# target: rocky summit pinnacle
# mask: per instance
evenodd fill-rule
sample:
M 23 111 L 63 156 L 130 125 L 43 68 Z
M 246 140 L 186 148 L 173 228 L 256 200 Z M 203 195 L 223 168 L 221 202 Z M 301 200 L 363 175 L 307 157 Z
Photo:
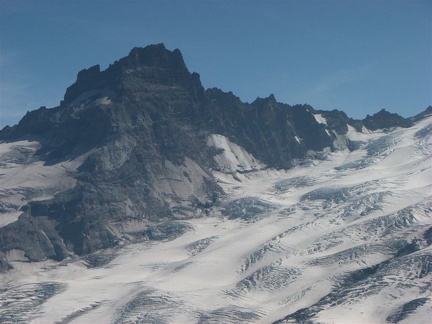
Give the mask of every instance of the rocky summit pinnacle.
M 83 70 L 78 73 L 76 82 L 68 88 L 65 94 L 63 104 L 71 102 L 84 92 L 94 90 L 100 90 L 109 87 L 117 87 L 117 90 L 122 88 L 122 85 L 128 87 L 128 81 L 133 80 L 142 83 L 159 84 L 172 86 L 177 84 L 181 85 L 190 80 L 188 79 L 198 76 L 190 74 L 184 62 L 181 52 L 177 49 L 173 51 L 168 51 L 162 43 L 157 45 L 151 45 L 144 48 L 133 48 L 127 57 L 122 58 L 111 65 L 104 71 L 100 72 L 100 66 L 98 65 Z
M 5 256 L 10 251 L 21 251 L 27 260 L 36 261 L 48 258 L 61 260 L 70 255 L 85 255 L 123 243 L 149 239 L 165 239 L 182 233 L 187 228 L 178 220 L 207 215 L 225 194 L 214 176 L 215 172 L 236 175 L 267 168 L 288 169 L 309 159 L 320 159 L 325 152 L 357 148 L 359 144 L 346 136 L 348 129 L 362 130 L 365 125 L 392 127 L 391 123 L 378 123 L 373 120 L 356 121 L 337 111 L 318 111 L 307 105 L 292 106 L 277 102 L 274 95 L 245 104 L 232 93 L 214 89 L 203 90 L 198 73 L 189 73 L 179 50 L 169 51 L 161 44 L 131 49 L 129 55 L 115 62 L 102 72 L 98 64 L 79 72 L 75 83 L 68 88 L 60 106 L 49 109 L 44 107 L 26 114 L 17 125 L 3 129 L 0 133 L 0 140 L 9 150 L 3 162 L 36 168 L 26 181 L 33 185 L 7 188 L 0 196 L 0 211 L 12 220 L 0 229 L 0 263 L 5 270 L 10 267 Z M 401 116 L 391 119 L 398 122 L 397 126 L 407 126 L 411 122 L 401 123 Z

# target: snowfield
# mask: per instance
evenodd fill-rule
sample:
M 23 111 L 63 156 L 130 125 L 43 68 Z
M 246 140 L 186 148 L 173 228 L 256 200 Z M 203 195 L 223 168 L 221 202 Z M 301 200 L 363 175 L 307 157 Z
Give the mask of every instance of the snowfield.
M 360 150 L 328 153 L 323 159 L 303 161 L 291 170 L 277 170 L 266 168 L 240 147 L 220 135 L 211 136 L 209 142 L 225 151 L 215 158 L 222 168 L 213 173 L 227 194 L 206 218 L 174 222 L 171 226 L 188 229 L 184 234 L 173 239 L 128 245 L 83 258 L 74 257 L 61 262 L 47 261 L 36 263 L 22 262 L 17 255 L 13 270 L 0 275 L 0 323 L 28 322 L 35 323 L 274 323 L 314 322 L 322 323 L 430 323 L 432 307 L 432 116 L 407 129 L 396 129 L 390 132 L 357 132 L 351 128 L 347 136 L 360 144 Z M 59 189 L 59 182 L 49 183 L 33 179 L 62 179 L 61 184 L 72 179 L 67 177 L 65 170 L 76 168 L 76 163 L 45 167 L 36 163 L 18 171 L 18 164 L 2 161 L 1 187 L 3 198 L 6 189 L 18 195 L 17 188 L 31 187 Z M 13 222 L 17 209 L 0 215 L 0 226 Z M 2 158 L 12 150 L 11 144 L 3 144 L 0 151 Z M 13 206 L 20 204 L 9 196 L 1 200 Z M 29 148 L 37 144 L 14 143 Z M 322 116 L 316 115 L 317 120 L 326 123 Z

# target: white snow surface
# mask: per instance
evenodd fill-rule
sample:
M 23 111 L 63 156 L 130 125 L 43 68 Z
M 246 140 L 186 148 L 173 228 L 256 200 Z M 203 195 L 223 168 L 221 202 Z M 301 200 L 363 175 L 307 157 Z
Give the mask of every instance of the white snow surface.
M 318 123 L 322 124 L 327 125 L 327 121 L 326 121 L 325 117 L 324 117 L 320 114 L 313 114 L 313 115 Z
M 222 169 L 214 174 L 228 194 L 208 217 L 186 221 L 194 228 L 175 240 L 132 244 L 103 252 L 114 257 L 110 262 L 100 267 L 90 268 L 78 257 L 59 262 L 49 261 L 34 263 L 13 261 L 14 269 L 0 276 L 0 321 L 43 323 L 271 323 L 309 306 L 312 311 L 310 321 L 320 323 L 387 323 L 406 303 L 416 300 L 423 303 L 402 319 L 405 323 L 429 323 L 432 312 L 431 273 L 426 271 L 421 262 L 431 265 L 432 249 L 423 238 L 423 233 L 432 226 L 432 134 L 420 137 L 417 132 L 432 126 L 432 118 L 427 118 L 408 129 L 397 129 L 390 133 L 356 133 L 352 128 L 348 135 L 364 142 L 360 150 L 329 153 L 326 159 L 313 161 L 313 166 L 299 166 L 289 170 L 258 169 L 259 163 L 243 149 L 220 135 L 210 136 L 209 144 L 225 150 L 217 160 Z M 349 272 L 380 265 L 373 275 L 348 281 Z M 411 253 L 394 257 L 399 245 L 417 239 L 418 249 Z M 23 180 L 23 184 L 43 186 L 37 180 L 43 166 L 36 164 L 24 172 L 32 175 L 31 184 Z M 14 172 L 12 167 L 1 172 Z M 238 173 L 238 169 L 252 171 Z
M 16 221 L 21 214 L 20 208 L 32 200 L 43 200 L 51 198 L 57 193 L 61 191 L 75 186 L 76 180 L 72 177 L 78 166 L 84 161 L 84 155 L 73 160 L 66 161 L 53 165 L 45 165 L 43 161 L 38 160 L 33 156 L 40 147 L 40 143 L 36 141 L 19 141 L 15 142 L 0 142 L 0 228 Z
M 234 173 L 238 171 L 243 172 L 256 170 L 264 168 L 266 165 L 257 160 L 243 148 L 235 143 L 231 142 L 228 138 L 222 135 L 217 134 L 213 134 L 208 137 L 207 143 L 209 146 L 213 146 L 221 150 L 222 152 L 214 157 L 215 161 L 218 166 L 220 171 L 227 173 Z

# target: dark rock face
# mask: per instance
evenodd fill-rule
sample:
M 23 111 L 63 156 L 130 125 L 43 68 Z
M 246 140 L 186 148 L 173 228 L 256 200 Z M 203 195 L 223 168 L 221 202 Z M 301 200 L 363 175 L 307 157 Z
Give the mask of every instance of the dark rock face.
M 330 111 L 325 111 L 319 110 L 321 111 L 316 111 L 326 118 L 327 123 L 328 127 L 341 135 L 347 134 L 348 129 L 347 125 L 351 125 L 359 131 L 361 130 L 361 122 L 355 121 L 347 116 L 343 111 L 334 110 Z
M 142 86 L 143 83 L 158 84 L 167 86 L 180 85 L 185 85 L 191 82 L 191 78 L 197 80 L 197 75 L 189 73 L 179 50 L 170 51 L 166 50 L 163 44 L 149 46 L 145 48 L 136 48 L 132 49 L 128 56 L 117 61 L 106 70 L 101 72 L 99 65 L 82 70 L 78 74 L 76 83 L 68 88 L 65 95 L 63 104 L 67 104 L 71 102 L 87 91 L 95 90 L 98 91 L 109 87 L 121 92 L 125 91 L 126 93 L 135 88 L 137 89 L 140 85 L 131 83 L 138 77 Z
M 349 123 L 361 128 L 361 122 L 354 122 L 341 112 L 321 112 L 328 119 L 328 125 L 318 123 L 313 114 L 318 113 L 308 105 L 291 106 L 277 102 L 273 95 L 249 104 L 243 103 L 231 93 L 225 93 L 217 89 L 203 90 L 198 74 L 189 72 L 179 50 L 170 51 L 160 44 L 132 50 L 128 56 L 117 61 L 104 71 L 97 65 L 79 72 L 75 83 L 68 88 L 60 106 L 50 109 L 44 107 L 26 114 L 17 126 L 4 128 L 0 133 L 0 141 L 33 140 L 40 142 L 40 147 L 33 157 L 50 166 L 85 155 L 85 160 L 72 176 L 76 179 L 76 186 L 45 200 L 31 202 L 22 208 L 25 213 L 17 221 L 0 229 L 0 253 L 14 249 L 23 251 L 29 261 L 41 260 L 46 257 L 61 260 L 71 253 L 86 254 L 115 245 L 124 240 L 150 239 L 153 225 L 182 218 L 198 217 L 214 204 L 223 193 L 209 171 L 215 166 L 213 157 L 221 152 L 207 145 L 207 139 L 210 134 L 224 135 L 270 167 L 290 168 L 294 160 L 304 157 L 310 150 L 320 151 L 327 147 L 334 149 L 335 134 L 345 134 Z M 410 125 L 401 117 L 383 111 L 363 122 L 372 129 L 382 127 Z M 1 270 L 8 268 L 3 256 L 0 263 Z
M 310 112 L 311 106 L 291 106 L 277 102 L 273 95 L 263 99 L 259 98 L 250 104 L 244 104 L 231 93 L 224 93 L 218 89 L 212 89 L 205 91 L 211 103 L 211 113 L 209 126 L 212 132 L 224 135 L 243 147 L 254 156 L 268 165 L 278 168 L 287 168 L 291 167 L 294 159 L 304 157 L 308 150 L 320 151 L 326 147 L 332 147 L 334 138 L 325 132 L 325 126 L 318 123 Z
M 397 114 L 388 112 L 383 108 L 381 111 L 371 116 L 368 115 L 363 121 L 364 126 L 371 130 L 383 129 L 395 127 L 408 127 L 412 125 L 412 122 L 408 119 L 406 119 Z
M 24 213 L 19 218 L 17 221 L 1 229 L 0 241 L 2 250 L 5 251 L 17 250 L 24 251 L 24 258 L 30 261 L 41 261 L 48 257 L 55 260 L 62 260 L 70 254 L 67 250 L 61 238 L 54 228 L 53 224 L 46 216 L 38 217 L 32 217 L 31 215 Z

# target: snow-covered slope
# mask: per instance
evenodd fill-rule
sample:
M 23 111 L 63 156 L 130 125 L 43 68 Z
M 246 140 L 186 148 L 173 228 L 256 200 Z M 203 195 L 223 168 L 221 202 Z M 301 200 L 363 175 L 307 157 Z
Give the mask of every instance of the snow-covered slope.
M 76 181 L 73 177 L 77 167 L 83 163 L 85 155 L 72 160 L 52 165 L 45 165 L 44 162 L 39 160 L 34 157 L 34 153 L 40 148 L 40 143 L 36 141 L 26 141 L 7 142 L 0 143 L 0 216 L 0 228 L 16 221 L 21 213 L 20 208 L 31 201 L 48 199 L 61 191 L 74 186 Z
M 391 132 L 358 133 L 351 129 L 348 134 L 359 146 L 360 150 L 329 153 L 320 160 L 304 161 L 290 170 L 259 169 L 253 157 L 236 145 L 219 136 L 213 136 L 209 141 L 226 151 L 215 157 L 222 168 L 214 174 L 228 195 L 204 218 L 166 223 L 152 229 L 156 238 L 160 232 L 180 233 L 173 239 L 131 244 L 80 259 L 72 257 L 61 262 L 47 261 L 35 263 L 13 262 L 14 269 L 0 276 L 0 322 L 69 323 L 267 323 L 275 322 L 370 323 L 400 322 L 405 323 L 428 323 L 432 309 L 432 116 L 406 129 L 396 129 Z
M 228 138 L 222 135 L 214 134 L 211 134 L 208 139 L 207 144 L 221 150 L 221 153 L 216 155 L 214 159 L 218 166 L 218 170 L 224 173 L 248 172 L 261 169 L 266 167 L 264 164 L 258 161 L 250 154 L 243 148 L 236 144 L 231 142 Z

